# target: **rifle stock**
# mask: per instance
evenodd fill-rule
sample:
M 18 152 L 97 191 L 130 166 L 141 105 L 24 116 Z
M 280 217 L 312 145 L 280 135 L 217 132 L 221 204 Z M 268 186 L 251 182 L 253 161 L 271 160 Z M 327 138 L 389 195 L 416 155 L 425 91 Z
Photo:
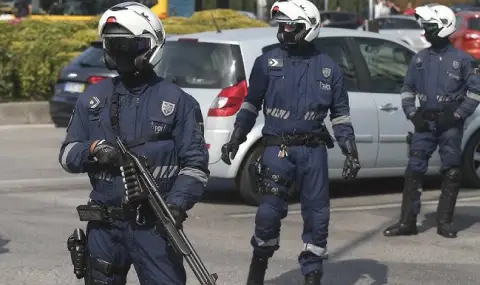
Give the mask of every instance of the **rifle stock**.
M 158 220 L 158 225 L 164 227 L 167 233 L 170 242 L 178 252 L 182 255 L 189 265 L 192 271 L 197 278 L 201 285 L 215 285 L 218 277 L 216 273 L 210 274 L 185 234 L 182 229 L 177 229 L 175 226 L 175 220 L 165 201 L 160 194 L 160 192 L 153 176 L 140 158 L 135 154 L 126 148 L 120 138 L 117 138 L 117 143 L 125 158 L 131 159 L 135 165 L 139 175 L 140 185 L 149 190 L 148 202 Z

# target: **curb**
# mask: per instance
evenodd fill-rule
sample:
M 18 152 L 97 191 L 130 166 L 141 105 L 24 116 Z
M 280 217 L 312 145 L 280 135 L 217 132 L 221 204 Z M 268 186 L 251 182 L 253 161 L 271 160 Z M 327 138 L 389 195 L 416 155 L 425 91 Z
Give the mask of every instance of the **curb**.
M 41 101 L 37 102 L 23 102 L 1 103 L 0 106 L 0 125 L 8 125 L 31 124 L 48 124 L 52 123 L 50 115 L 49 106 L 48 101 Z

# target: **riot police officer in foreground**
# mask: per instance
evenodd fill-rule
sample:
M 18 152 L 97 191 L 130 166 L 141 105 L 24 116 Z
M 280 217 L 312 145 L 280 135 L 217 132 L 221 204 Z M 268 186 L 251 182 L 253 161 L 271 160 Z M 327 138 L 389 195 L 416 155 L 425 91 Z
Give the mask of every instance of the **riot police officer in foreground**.
M 343 174 L 345 178 L 354 179 L 360 168 L 353 127 L 350 118 L 349 98 L 343 83 L 343 74 L 341 69 L 329 56 L 318 51 L 313 43 L 320 31 L 320 13 L 314 4 L 306 0 L 277 1 L 271 8 L 271 18 L 279 23 L 278 38 L 282 46 L 267 52 L 256 59 L 250 76 L 248 94 L 237 116 L 230 141 L 222 147 L 222 160 L 229 164 L 253 127 L 259 112 L 262 108 L 265 116 L 265 125 L 262 132 L 265 140 L 265 150 L 262 158 L 257 162 L 256 173 L 260 175 L 259 190 L 263 195 L 255 220 L 255 232 L 251 240 L 253 255 L 248 276 L 247 285 L 262 285 L 264 281 L 268 261 L 279 248 L 279 240 L 281 221 L 287 214 L 288 203 L 286 199 L 294 181 L 300 193 L 304 226 L 302 237 L 304 244 L 299 257 L 302 273 L 305 277 L 305 284 L 312 285 L 320 284 L 323 273 L 322 262 L 328 257 L 327 244 L 328 228 L 330 216 L 328 177 L 327 147 L 333 147 L 333 142 L 323 122 L 329 110 L 335 137 L 346 158 Z
M 473 113 L 480 101 L 480 80 L 477 63 L 470 55 L 452 46 L 449 41 L 448 37 L 455 32 L 456 20 L 454 12 L 449 8 L 442 5 L 434 4 L 415 8 L 415 15 L 420 20 L 425 31 L 425 38 L 431 43 L 431 47 L 423 50 L 414 56 L 409 66 L 402 90 L 402 106 L 407 118 L 413 123 L 415 130 L 413 135 L 410 149 L 408 165 L 406 171 L 401 210 L 401 217 L 399 222 L 387 228 L 384 232 L 384 236 L 414 235 L 418 233 L 417 224 L 417 216 L 420 211 L 420 199 L 423 177 L 427 169 L 429 159 L 438 146 L 442 164 L 443 182 L 437 210 L 437 234 L 447 238 L 453 238 L 457 236 L 457 232 L 452 226 L 452 220 L 461 180 L 461 161 L 462 155 L 461 146 L 464 122 Z M 415 102 L 417 96 L 420 102 L 420 107 L 416 109 Z
M 67 130 L 66 138 L 61 148 L 59 160 L 63 168 L 69 173 L 88 173 L 93 189 L 88 204 L 77 207 L 81 220 L 89 221 L 86 235 L 78 228 L 68 240 L 77 279 L 84 277 L 86 285 L 114 284 L 119 285 L 126 284 L 127 273 L 133 263 L 141 285 L 186 285 L 186 275 L 181 256 L 168 242 L 164 227 L 155 227 L 156 220 L 147 202 L 148 189 L 139 186 L 138 175 L 133 164 L 124 161 L 115 139 L 120 138 L 131 151 L 144 158 L 165 198 L 178 228 L 187 217 L 186 211 L 192 208 L 202 195 L 208 178 L 208 152 L 205 147 L 202 115 L 197 102 L 175 85 L 157 76 L 153 71 L 153 67 L 160 62 L 165 42 L 165 33 L 162 23 L 150 9 L 140 3 L 126 2 L 112 7 L 104 13 L 99 22 L 98 31 L 104 43 L 106 67 L 118 71 L 119 76 L 90 86 L 79 98 Z

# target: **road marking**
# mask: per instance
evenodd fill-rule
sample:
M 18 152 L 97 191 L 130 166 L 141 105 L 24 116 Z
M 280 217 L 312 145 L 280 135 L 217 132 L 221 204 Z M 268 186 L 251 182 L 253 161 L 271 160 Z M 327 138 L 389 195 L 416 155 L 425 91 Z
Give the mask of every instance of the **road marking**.
M 360 211 L 373 210 L 384 209 L 399 208 L 401 205 L 401 203 L 384 203 L 386 204 L 370 205 L 361 206 L 339 207 L 335 207 L 331 208 L 331 212 L 347 212 Z M 460 198 L 457 200 L 457 204 L 472 202 L 480 201 L 480 197 L 467 197 L 465 198 Z M 256 213 L 241 213 L 237 214 L 232 214 L 228 217 L 237 218 L 248 218 L 255 217 Z M 434 200 L 428 201 L 422 201 L 422 205 L 434 205 L 438 204 L 438 201 Z M 287 213 L 290 215 L 301 215 L 301 210 L 292 210 Z
M 3 130 L 21 129 L 30 128 L 54 128 L 56 127 L 52 124 L 20 124 L 18 125 L 0 125 L 0 131 Z
M 18 179 L 8 180 L 0 180 L 0 192 L 9 192 L 10 188 L 21 188 L 39 186 L 59 185 L 72 184 L 85 183 L 85 185 L 89 185 L 88 176 L 84 175 L 77 175 L 79 176 L 71 177 L 45 178 Z

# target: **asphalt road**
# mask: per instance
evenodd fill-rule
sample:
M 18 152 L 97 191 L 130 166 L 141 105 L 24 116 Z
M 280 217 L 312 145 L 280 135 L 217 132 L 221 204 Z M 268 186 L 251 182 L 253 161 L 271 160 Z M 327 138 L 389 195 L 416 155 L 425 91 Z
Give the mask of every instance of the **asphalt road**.
M 469 190 L 462 191 L 456 214 L 458 225 L 462 230 L 457 239 L 449 240 L 437 236 L 433 226 L 438 183 L 434 178 L 430 183 L 424 197 L 427 202 L 423 204 L 421 224 L 422 234 L 414 237 L 386 238 L 381 235 L 382 230 L 397 219 L 399 208 L 401 179 L 382 179 L 346 184 L 333 183 L 332 217 L 329 244 L 330 257 L 325 266 L 324 285 L 379 285 L 384 284 L 405 285 L 420 284 L 425 285 L 480 284 L 480 192 Z M 77 205 L 86 202 L 89 190 L 84 177 L 70 175 L 63 172 L 57 162 L 58 148 L 65 132 L 48 126 L 28 127 L 0 127 L 0 155 L 1 159 L 0 184 L 0 285 L 23 285 L 84 284 L 73 276 L 65 241 L 74 228 L 83 225 L 77 220 L 75 209 Z M 244 284 L 251 253 L 249 240 L 253 227 L 255 208 L 239 204 L 237 196 L 229 194 L 222 195 L 217 192 L 210 195 L 193 209 L 186 224 L 186 232 L 194 243 L 209 269 L 220 274 L 218 284 L 233 285 Z M 284 220 L 282 233 L 281 248 L 272 261 L 267 274 L 268 284 L 287 285 L 301 284 L 301 276 L 298 269 L 297 256 L 301 247 L 300 231 L 302 223 L 298 204 L 292 204 L 289 217 Z M 129 284 L 136 284 L 136 276 L 130 273 Z M 198 284 L 191 275 L 188 284 Z

